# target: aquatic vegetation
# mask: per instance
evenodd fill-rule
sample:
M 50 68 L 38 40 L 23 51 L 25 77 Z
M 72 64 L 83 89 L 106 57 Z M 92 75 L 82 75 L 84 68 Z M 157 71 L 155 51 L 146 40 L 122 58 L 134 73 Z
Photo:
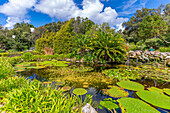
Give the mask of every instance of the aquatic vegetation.
M 111 89 L 107 89 L 103 90 L 103 93 L 112 97 L 117 98 L 121 97 L 125 97 L 129 95 L 129 93 L 127 92 L 122 88 L 116 86 L 112 86 Z
M 56 80 L 55 82 L 55 86 L 56 85 L 62 86 L 65 85 L 65 82 L 60 80 Z
M 140 74 L 136 71 L 134 70 L 130 70 L 122 68 L 118 69 L 111 69 L 105 70 L 101 73 L 103 73 L 107 76 L 111 77 L 115 79 L 122 80 L 135 79 L 133 80 L 137 79 L 140 79 L 141 78 Z
M 115 102 L 108 100 L 110 101 L 104 100 L 102 102 L 101 100 L 98 107 L 101 109 L 104 109 L 101 107 L 104 107 L 109 110 L 111 111 L 112 110 L 118 109 L 119 107 Z
M 69 86 L 65 86 L 60 89 L 63 91 L 68 91 L 72 88 Z
M 121 98 L 117 100 L 119 103 L 120 107 L 122 111 L 122 113 L 161 113 L 158 111 L 157 110 L 146 103 L 138 99 L 132 98 L 126 97 L 128 98 Z
M 166 95 L 162 94 L 158 93 L 160 92 L 156 92 L 144 90 L 142 91 L 137 92 L 137 95 L 143 100 L 153 105 L 161 108 L 168 109 L 170 110 L 170 97 Z
M 159 93 L 163 93 L 163 90 L 155 87 L 150 87 L 152 88 L 146 88 L 150 91 L 159 92 Z
M 144 90 L 144 86 L 143 85 L 136 82 L 130 81 L 121 81 L 117 83 L 117 85 L 123 88 L 130 90 L 137 91 Z
M 166 88 L 163 89 L 163 90 L 166 94 L 170 95 L 170 89 Z
M 83 95 L 87 93 L 87 90 L 86 90 L 82 88 L 77 88 L 73 90 L 73 93 L 77 95 Z

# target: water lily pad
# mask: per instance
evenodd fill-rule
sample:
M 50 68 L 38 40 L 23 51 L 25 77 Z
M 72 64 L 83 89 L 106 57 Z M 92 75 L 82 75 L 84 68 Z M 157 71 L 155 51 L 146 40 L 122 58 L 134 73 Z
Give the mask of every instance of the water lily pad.
M 61 86 L 62 86 L 66 83 L 63 81 L 56 81 L 55 84 Z
M 52 82 L 50 81 L 46 81 L 48 82 L 43 82 L 43 84 L 52 84 Z
M 87 85 L 89 83 L 87 82 L 83 82 L 83 85 Z
M 159 92 L 159 93 L 163 93 L 163 90 L 155 87 L 150 87 L 152 88 L 146 88 L 150 91 Z
M 103 90 L 103 93 L 112 97 L 117 98 L 121 97 L 125 97 L 129 95 L 129 93 L 127 92 L 122 88 L 116 86 L 112 86 L 111 89 L 107 89 Z
M 143 85 L 136 82 L 130 81 L 120 81 L 122 82 L 118 82 L 117 85 L 121 87 L 126 89 L 131 90 L 137 91 L 144 90 L 144 86 Z
M 143 100 L 153 105 L 161 108 L 168 109 L 170 110 L 170 97 L 163 94 L 159 94 L 161 93 L 151 91 L 143 90 L 144 91 L 137 92 L 137 95 Z
M 72 88 L 69 86 L 65 86 L 60 89 L 63 91 L 68 91 Z
M 119 108 L 118 105 L 110 101 L 100 101 L 100 103 L 99 104 L 104 107 L 110 110 Z
M 73 90 L 73 93 L 77 95 L 83 95 L 87 93 L 87 90 L 86 90 L 82 88 L 77 88 Z
M 121 98 L 117 100 L 119 103 L 121 109 L 123 113 L 161 113 L 158 111 L 157 110 L 146 103 L 138 99 L 132 98 L 126 97 L 128 98 Z
M 170 89 L 166 88 L 163 89 L 163 90 L 166 94 L 170 95 Z
M 89 86 L 90 85 L 85 85 L 87 84 L 83 85 L 83 88 L 88 88 Z
M 31 67 L 27 67 L 27 69 L 34 69 L 36 67 L 34 66 L 29 66 Z

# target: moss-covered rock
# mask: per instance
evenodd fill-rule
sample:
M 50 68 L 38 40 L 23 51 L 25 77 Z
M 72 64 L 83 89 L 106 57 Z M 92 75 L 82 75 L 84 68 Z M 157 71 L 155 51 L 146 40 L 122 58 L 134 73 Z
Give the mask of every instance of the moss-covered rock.
M 122 82 L 118 82 L 117 85 L 123 88 L 130 90 L 137 91 L 144 90 L 144 86 L 143 85 L 136 82 L 130 81 L 120 81 Z
M 143 91 L 137 92 L 137 95 L 143 100 L 153 105 L 161 108 L 168 109 L 170 110 L 170 97 L 163 94 L 158 93 L 160 92 L 156 92 L 144 90 Z

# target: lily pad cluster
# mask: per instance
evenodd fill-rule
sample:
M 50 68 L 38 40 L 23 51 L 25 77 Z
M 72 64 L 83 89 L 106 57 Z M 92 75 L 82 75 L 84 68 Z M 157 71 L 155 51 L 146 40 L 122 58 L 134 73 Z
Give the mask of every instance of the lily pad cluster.
M 103 92 L 105 94 L 115 98 L 124 97 L 128 96 L 130 94 L 127 92 L 122 88 L 116 86 L 112 86 L 111 89 L 104 89 Z
M 164 88 L 163 91 L 168 95 L 170 95 L 170 89 L 166 88 Z
M 163 94 L 163 90 L 155 87 L 148 88 L 149 92 L 150 91 L 161 93 Z
M 68 63 L 70 62 L 62 61 L 45 61 L 43 62 L 26 62 L 19 64 L 18 64 L 14 67 L 17 72 L 25 71 L 27 69 L 40 69 L 45 68 L 49 66 L 57 66 L 61 67 L 64 66 L 68 66 L 67 62 Z

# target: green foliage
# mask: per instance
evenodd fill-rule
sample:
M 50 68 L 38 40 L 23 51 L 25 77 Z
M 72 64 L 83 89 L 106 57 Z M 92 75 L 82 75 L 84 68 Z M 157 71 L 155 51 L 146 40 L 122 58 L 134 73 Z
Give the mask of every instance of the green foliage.
M 14 69 L 10 63 L 9 62 L 7 58 L 1 57 L 0 60 L 0 79 L 5 78 L 10 76 L 14 76 L 15 74 Z
M 161 113 L 146 103 L 138 99 L 132 98 L 122 98 L 117 100 L 119 102 L 122 112 L 123 113 Z
M 158 49 L 160 47 L 165 45 L 163 41 L 161 39 L 157 38 L 153 38 L 151 39 L 146 39 L 145 43 L 144 41 L 145 46 L 147 49 L 151 47 L 155 48 L 153 49 Z
M 28 52 L 29 53 L 25 53 L 22 55 L 22 59 L 25 61 L 30 61 L 33 56 L 33 54 Z
M 138 32 L 142 40 L 143 39 L 145 40 L 151 38 L 158 37 L 162 39 L 164 37 L 162 37 L 165 33 L 166 35 L 166 32 L 168 28 L 167 24 L 165 24 L 167 23 L 161 20 L 163 19 L 159 16 L 155 15 L 151 16 L 149 16 L 145 17 L 139 25 L 140 27 L 138 28 Z
M 85 89 L 81 88 L 77 88 L 73 90 L 73 93 L 77 95 L 83 95 L 87 93 L 87 91 Z
M 119 108 L 119 106 L 115 103 L 117 102 L 111 99 L 113 98 L 108 98 L 104 99 L 102 102 L 101 100 L 98 107 L 101 109 L 104 109 L 101 107 L 104 107 L 112 112 L 111 110 L 114 110 Z
M 117 83 L 117 85 L 123 88 L 130 90 L 137 91 L 144 90 L 144 86 L 136 82 L 130 81 L 121 81 Z
M 102 73 L 106 74 L 105 75 L 110 77 L 114 79 L 122 80 L 135 79 L 139 79 L 140 77 L 140 76 L 138 72 L 134 70 L 129 70 L 124 68 L 120 68 L 118 69 L 112 69 L 104 70 Z
M 65 86 L 60 89 L 63 91 L 68 91 L 72 88 L 69 86 Z
M 4 53 L 5 51 L 5 49 L 0 49 L 0 53 Z
M 156 92 L 144 90 L 143 91 L 137 92 L 137 95 L 143 100 L 155 106 L 166 109 L 170 110 L 170 97 L 163 94 L 158 93 L 160 92 Z
M 170 46 L 168 47 L 160 47 L 159 50 L 161 52 L 170 52 Z
M 125 51 L 124 39 L 120 36 L 122 35 L 116 34 L 108 33 L 100 31 L 99 31 L 95 37 L 93 38 L 91 43 L 90 46 L 92 49 L 92 55 L 97 57 L 97 61 L 98 60 L 102 62 L 109 61 L 110 58 L 113 62 L 119 62 L 124 60 L 125 59 L 126 49 Z
M 42 86 L 42 83 L 36 80 L 29 82 L 29 80 L 24 79 L 26 78 L 12 77 L 14 78 L 9 78 L 6 80 L 1 80 L 0 83 L 3 85 L 0 85 L 1 100 L 0 101 L 4 106 L 2 107 L 0 107 L 0 111 L 15 112 L 35 112 L 33 113 L 40 112 L 51 113 L 55 112 L 60 113 L 68 113 L 81 111 L 81 108 L 87 103 L 94 105 L 94 104 L 92 101 L 92 96 L 87 94 L 83 102 L 82 99 L 77 96 L 72 96 L 65 94 L 60 90 L 54 89 L 49 85 L 48 85 L 45 87 Z
M 128 91 L 127 93 L 123 88 L 120 88 L 116 86 L 112 86 L 111 89 L 106 89 L 102 92 L 105 94 L 115 98 L 125 97 L 129 95 Z

